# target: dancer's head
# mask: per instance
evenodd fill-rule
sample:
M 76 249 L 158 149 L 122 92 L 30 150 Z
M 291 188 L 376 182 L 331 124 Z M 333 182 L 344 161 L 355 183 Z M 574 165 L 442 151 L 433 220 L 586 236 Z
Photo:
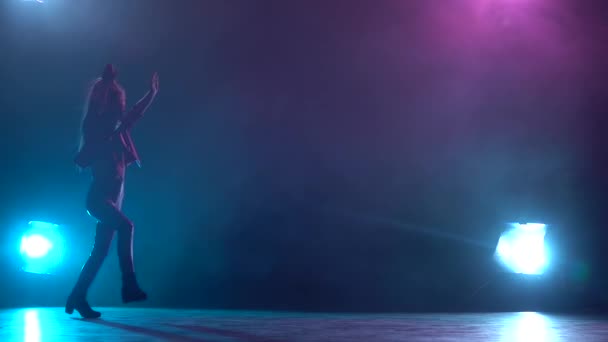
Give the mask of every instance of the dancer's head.
M 89 112 L 92 110 L 98 115 L 108 115 L 112 117 L 112 119 L 119 119 L 122 114 L 125 110 L 126 96 L 124 89 L 119 84 L 116 79 L 117 75 L 117 69 L 111 64 L 107 64 L 104 69 L 100 78 L 98 78 L 91 88 L 88 99 L 87 104 L 88 107 L 86 111 Z
M 117 74 L 117 70 L 113 65 L 109 64 L 104 67 L 101 77 L 97 78 L 91 86 L 86 100 L 81 128 L 80 147 L 82 148 L 85 138 L 86 132 L 113 129 L 118 122 L 124 116 L 126 101 L 126 95 L 124 90 L 116 80 Z
M 107 64 L 104 69 L 101 76 L 102 80 L 106 81 L 107 82 L 115 81 L 117 76 L 117 70 L 114 65 L 110 64 Z

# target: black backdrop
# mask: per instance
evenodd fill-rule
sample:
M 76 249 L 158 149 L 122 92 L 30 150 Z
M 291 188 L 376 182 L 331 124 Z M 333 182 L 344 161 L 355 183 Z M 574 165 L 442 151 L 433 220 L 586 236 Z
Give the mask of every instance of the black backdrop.
M 129 169 L 125 209 L 136 224 L 136 263 L 143 286 L 151 293 L 150 306 L 242 307 L 327 310 L 390 310 L 467 308 L 491 298 L 494 303 L 510 302 L 503 290 L 527 282 L 497 275 L 491 254 L 505 221 L 549 222 L 563 264 L 555 264 L 555 270 L 583 288 L 591 280 L 572 275 L 573 264 L 595 270 L 591 242 L 602 232 L 605 172 L 606 46 L 608 23 L 600 1 L 317 1 L 86 1 L 48 0 L 45 4 L 8 0 L 2 2 L 0 83 L 1 115 L 0 154 L 2 158 L 0 219 L 8 274 L 4 287 L 20 288 L 52 281 L 54 288 L 43 296 L 48 303 L 60 305 L 91 245 L 94 224 L 82 207 L 89 176 L 77 172 L 72 162 L 86 89 L 107 62 L 116 63 L 131 106 L 145 92 L 152 71 L 160 72 L 162 92 L 134 133 L 143 159 L 143 169 Z M 69 259 L 61 276 L 49 279 L 27 278 L 12 272 L 19 229 L 30 218 L 62 223 L 68 245 Z M 112 254 L 90 294 L 95 304 L 118 304 L 119 275 L 116 260 Z M 6 302 L 21 306 L 24 299 L 6 293 Z

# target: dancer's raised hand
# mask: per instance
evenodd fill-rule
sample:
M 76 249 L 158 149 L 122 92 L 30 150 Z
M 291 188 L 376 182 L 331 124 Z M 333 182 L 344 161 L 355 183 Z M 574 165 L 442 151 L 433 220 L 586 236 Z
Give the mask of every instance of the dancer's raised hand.
M 157 72 L 154 72 L 150 84 L 150 91 L 155 94 L 157 94 L 159 90 L 159 77 Z

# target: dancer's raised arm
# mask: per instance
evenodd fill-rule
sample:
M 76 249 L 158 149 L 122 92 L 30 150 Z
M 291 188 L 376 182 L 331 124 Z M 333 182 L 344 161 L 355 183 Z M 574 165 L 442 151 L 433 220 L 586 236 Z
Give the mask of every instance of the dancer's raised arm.
M 143 116 L 145 112 L 151 104 L 156 96 L 159 90 L 159 80 L 158 73 L 155 72 L 152 77 L 150 84 L 150 89 L 144 97 L 138 101 L 134 107 L 127 113 L 122 121 L 121 128 L 127 129 L 131 129 L 136 122 Z

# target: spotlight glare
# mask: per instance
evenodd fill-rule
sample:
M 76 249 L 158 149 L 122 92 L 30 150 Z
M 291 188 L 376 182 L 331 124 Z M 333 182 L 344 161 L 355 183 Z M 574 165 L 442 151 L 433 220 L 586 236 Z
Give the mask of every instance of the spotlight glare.
M 495 255 L 501 263 L 514 273 L 532 275 L 538 275 L 543 273 L 548 263 L 547 253 L 544 242 L 544 238 L 546 233 L 546 224 L 530 223 L 526 224 L 512 223 L 511 228 L 502 234 L 498 242 Z
M 39 258 L 43 257 L 48 254 L 51 249 L 52 249 L 53 245 L 48 239 L 40 235 L 36 234 L 35 235 L 25 236 L 22 239 L 21 248 L 21 252 L 26 254 L 29 258 Z
M 27 273 L 46 274 L 52 274 L 56 272 L 63 258 L 63 242 L 59 232 L 59 226 L 55 224 L 38 221 L 32 221 L 28 223 L 28 228 L 21 238 L 20 250 L 22 261 L 22 270 Z

